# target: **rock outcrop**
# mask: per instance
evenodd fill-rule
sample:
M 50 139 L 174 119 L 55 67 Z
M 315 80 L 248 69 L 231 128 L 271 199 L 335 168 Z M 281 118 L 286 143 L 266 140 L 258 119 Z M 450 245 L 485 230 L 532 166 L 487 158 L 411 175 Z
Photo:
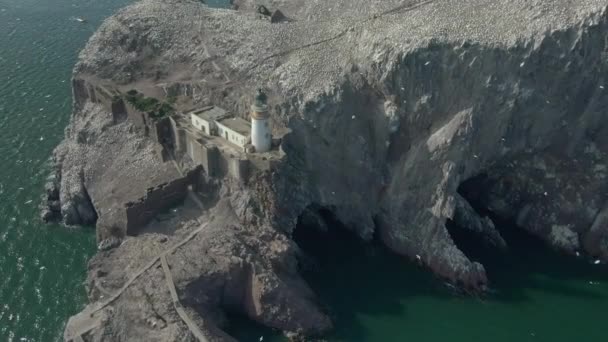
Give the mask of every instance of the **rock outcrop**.
M 291 130 L 281 142 L 286 157 L 271 170 L 255 174 L 246 186 L 223 179 L 209 211 L 197 219 L 210 225 L 170 258 L 181 299 L 213 341 L 230 339 L 220 329 L 224 311 L 234 311 L 283 331 L 310 334 L 326 331 L 332 324 L 315 303 L 314 296 L 297 273 L 297 247 L 290 238 L 299 216 L 314 208 L 324 208 L 365 240 L 377 234 L 391 250 L 419 260 L 437 275 L 471 289 L 483 289 L 489 282 L 481 260 L 470 260 L 451 239 L 446 221 L 484 236 L 495 248 L 509 248 L 485 212 L 508 219 L 565 253 L 582 254 L 608 262 L 608 113 L 608 20 L 605 0 L 402 1 L 398 0 L 264 1 L 270 12 L 278 9 L 292 20 L 277 25 L 259 17 L 256 0 L 235 1 L 239 11 L 211 9 L 197 2 L 182 0 L 142 0 L 122 10 L 103 24 L 82 52 L 74 73 L 75 80 L 175 91 L 198 104 L 218 103 L 236 113 L 246 113 L 251 90 L 263 85 L 268 90 L 275 128 Z M 149 141 L 127 123 L 110 123 L 109 114 L 85 98 L 80 98 L 64 143 L 56 151 L 61 212 L 67 223 L 121 222 L 111 214 L 115 200 L 175 174 L 171 164 L 154 160 Z M 183 340 L 189 333 L 172 309 L 161 270 L 153 268 L 106 309 L 104 324 L 94 335 L 100 340 L 128 340 L 140 335 L 150 340 Z M 111 294 L 129 280 L 129 272 L 161 251 L 157 237 L 146 235 L 127 239 L 120 247 L 98 254 L 91 263 L 89 281 L 92 301 L 101 301 L 97 281 L 105 281 Z M 170 242 L 194 229 L 186 223 Z

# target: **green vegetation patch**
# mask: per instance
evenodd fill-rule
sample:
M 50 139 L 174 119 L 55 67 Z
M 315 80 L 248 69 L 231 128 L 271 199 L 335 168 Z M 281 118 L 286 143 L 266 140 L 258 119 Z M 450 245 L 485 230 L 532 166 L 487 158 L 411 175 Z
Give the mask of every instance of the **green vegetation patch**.
M 169 102 L 163 101 L 162 102 L 155 98 L 147 97 L 133 89 L 127 92 L 125 96 L 126 101 L 139 111 L 148 113 L 152 119 L 159 119 L 173 114 L 175 110 L 171 104 L 175 102 L 170 100 L 169 98 Z

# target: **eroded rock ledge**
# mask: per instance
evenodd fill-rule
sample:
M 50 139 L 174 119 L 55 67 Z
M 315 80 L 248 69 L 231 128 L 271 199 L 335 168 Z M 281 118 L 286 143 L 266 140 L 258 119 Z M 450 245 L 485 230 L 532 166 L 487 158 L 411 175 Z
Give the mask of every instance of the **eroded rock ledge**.
M 478 0 L 406 2 L 396 0 L 311 2 L 290 0 L 264 2 L 270 10 L 279 9 L 291 20 L 275 24 L 257 14 L 254 0 L 238 1 L 239 11 L 210 9 L 195 1 L 145 0 L 125 8 L 104 23 L 84 49 L 74 72 L 75 111 L 64 142 L 56 151 L 57 172 L 56 189 L 47 189 L 53 206 L 69 224 L 97 222 L 98 237 L 125 239 L 121 246 L 100 253 L 91 261 L 88 283 L 92 308 L 121 289 L 134 273 L 149 260 L 205 225 L 189 242 L 167 255 L 181 302 L 210 340 L 231 340 L 221 329 L 225 311 L 240 312 L 263 324 L 292 333 L 308 335 L 326 331 L 332 325 L 297 272 L 298 248 L 290 238 L 298 217 L 312 208 L 324 208 L 365 240 L 376 233 L 391 250 L 420 261 L 440 277 L 474 290 L 484 288 L 489 283 L 482 263 L 468 259 L 451 238 L 445 222 L 477 232 L 501 249 L 509 248 L 484 211 L 515 220 L 519 226 L 562 251 L 608 262 L 608 150 L 607 17 L 605 0 L 482 1 Z M 134 237 L 125 237 L 120 205 L 141 195 L 146 189 L 179 177 L 172 162 L 158 159 L 155 143 L 129 120 L 119 120 L 86 89 L 106 86 L 123 91 L 135 88 L 158 97 L 178 94 L 184 105 L 220 105 L 245 117 L 252 90 L 262 85 L 269 91 L 274 128 L 291 131 L 282 139 L 283 158 L 270 169 L 252 173 L 245 182 L 202 175 L 204 211 L 191 209 Z M 194 338 L 174 310 L 159 262 L 101 311 L 100 325 L 88 334 L 94 340 L 185 340 Z M 178 164 L 188 167 L 188 158 L 176 155 Z

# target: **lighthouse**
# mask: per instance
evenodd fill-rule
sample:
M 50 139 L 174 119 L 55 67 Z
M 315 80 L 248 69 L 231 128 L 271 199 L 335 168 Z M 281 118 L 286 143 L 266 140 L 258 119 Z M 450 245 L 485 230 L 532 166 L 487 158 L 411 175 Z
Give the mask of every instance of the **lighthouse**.
M 251 140 L 256 152 L 262 153 L 267 152 L 271 149 L 272 137 L 270 122 L 270 117 L 268 112 L 267 95 L 260 89 L 258 89 L 254 102 L 251 107 Z

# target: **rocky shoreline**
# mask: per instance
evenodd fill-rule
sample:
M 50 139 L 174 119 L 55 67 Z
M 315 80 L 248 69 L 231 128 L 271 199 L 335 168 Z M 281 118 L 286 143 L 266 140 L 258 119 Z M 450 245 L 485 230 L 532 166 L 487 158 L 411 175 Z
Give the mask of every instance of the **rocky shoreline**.
M 509 249 L 487 213 L 508 219 L 561 252 L 608 263 L 608 82 L 608 19 L 604 0 L 494 1 L 491 6 L 480 0 L 422 2 L 338 0 L 321 4 L 295 0 L 265 1 L 268 11 L 280 10 L 289 20 L 274 22 L 258 12 L 255 0 L 235 1 L 238 10 L 211 9 L 197 2 L 184 0 L 141 0 L 105 21 L 83 50 L 73 76 L 74 112 L 64 140 L 54 153 L 56 173 L 46 189 L 44 219 L 60 218 L 68 225 L 96 224 L 100 251 L 90 262 L 87 287 L 91 304 L 67 323 L 66 340 L 79 336 L 92 341 L 170 341 L 201 340 L 188 323 L 196 325 L 209 341 L 234 340 L 222 330 L 227 312 L 241 314 L 293 337 L 319 335 L 331 329 L 332 323 L 297 270 L 301 252 L 291 236 L 299 218 L 323 223 L 318 212 L 327 211 L 364 240 L 377 235 L 388 248 L 421 264 L 440 277 L 471 291 L 483 290 L 490 282 L 480 261 L 470 260 L 452 240 L 446 224 L 478 234 L 498 249 Z M 117 115 L 116 98 L 134 88 L 157 98 L 177 97 L 177 107 L 219 105 L 245 118 L 254 88 L 268 89 L 274 131 L 282 132 L 281 157 L 268 168 L 256 168 L 245 180 L 201 174 L 181 205 L 151 221 L 136 234 L 127 234 L 128 217 L 123 206 L 145 196 L 162 184 L 171 184 L 188 172 L 199 172 L 191 159 L 172 145 L 159 157 L 159 143 L 129 117 Z M 171 277 L 179 304 L 166 283 Z M 95 327 L 79 331 L 78 324 L 91 323 Z

